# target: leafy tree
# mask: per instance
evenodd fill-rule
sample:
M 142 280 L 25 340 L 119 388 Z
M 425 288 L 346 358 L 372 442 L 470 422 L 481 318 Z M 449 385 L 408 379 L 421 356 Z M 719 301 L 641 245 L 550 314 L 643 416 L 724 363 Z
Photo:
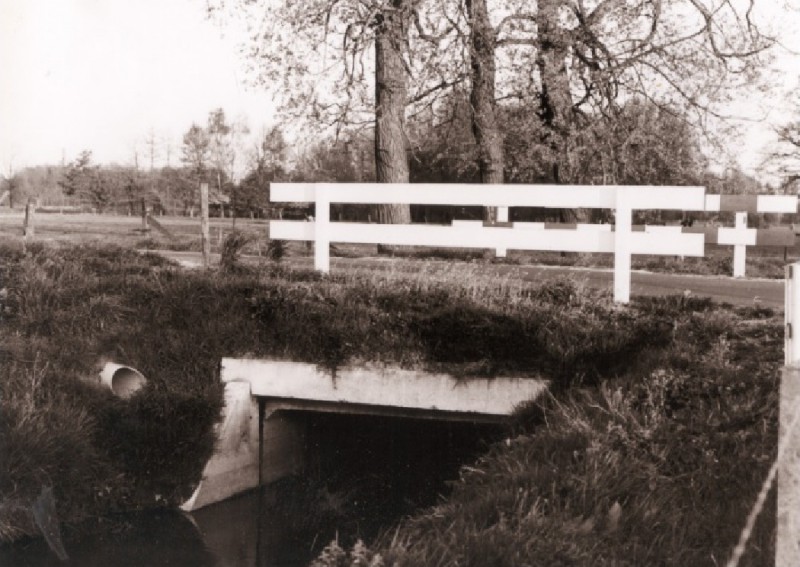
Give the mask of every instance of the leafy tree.
M 483 177 L 499 176 L 497 139 L 492 127 L 491 85 L 498 85 L 494 98 L 526 107 L 528 128 L 537 137 L 543 180 L 573 183 L 581 174 L 573 149 L 585 142 L 584 130 L 602 117 L 612 122 L 627 102 L 637 97 L 698 126 L 723 117 L 719 110 L 730 94 L 755 83 L 772 40 L 757 27 L 753 4 L 707 0 L 646 1 L 616 0 L 540 0 L 535 4 L 513 0 L 485 5 L 484 0 L 395 1 L 378 3 L 337 0 L 322 0 L 312 3 L 247 3 L 252 18 L 265 24 L 255 27 L 249 53 L 258 64 L 261 80 L 282 86 L 288 97 L 285 108 L 308 111 L 314 120 L 337 127 L 369 123 L 374 110 L 376 127 L 387 126 L 380 120 L 392 120 L 392 136 L 376 132 L 376 162 L 380 181 L 404 178 L 402 164 L 385 161 L 391 156 L 400 156 L 402 115 L 394 112 L 393 94 L 403 94 L 412 117 L 438 103 L 440 93 L 468 80 L 473 101 L 473 127 L 479 147 L 478 158 Z M 372 44 L 376 50 L 374 63 L 365 55 Z M 381 141 L 391 139 L 395 149 L 388 149 Z
M 166 203 L 166 208 L 171 209 L 177 206 L 182 214 L 186 214 L 193 215 L 197 201 L 196 172 L 188 168 L 181 168 L 163 167 L 159 174 L 158 184 L 162 198 L 162 202 Z
M 17 203 L 24 198 L 23 192 L 24 188 L 24 180 L 20 173 L 9 171 L 8 176 L 4 177 L 0 186 L 0 195 L 5 195 L 6 190 L 8 193 L 6 197 L 8 202 L 9 208 L 13 208 L 15 200 Z
M 269 207 L 270 182 L 287 178 L 287 168 L 288 146 L 284 138 L 282 131 L 277 125 L 263 132 L 259 141 L 252 149 L 250 156 L 250 170 L 240 184 L 238 192 L 240 205 L 248 209 L 265 209 Z
M 572 182 L 574 173 L 569 158 L 570 146 L 589 121 L 600 114 L 613 119 L 622 104 L 633 98 L 643 99 L 700 126 L 722 116 L 720 108 L 732 94 L 755 83 L 764 63 L 764 51 L 773 44 L 754 23 L 753 5 L 712 0 L 691 0 L 632 2 L 625 0 L 597 0 L 590 2 L 569 2 L 565 0 L 540 0 L 537 12 L 523 6 L 500 20 L 497 42 L 509 60 L 516 63 L 520 80 L 503 82 L 502 95 L 531 101 L 538 110 L 531 118 L 545 126 L 543 142 L 551 151 L 552 177 L 555 182 Z
M 437 90 L 452 82 L 443 74 L 429 74 L 430 66 L 420 65 L 421 60 L 439 56 L 442 51 L 426 44 L 424 54 L 420 50 L 421 43 L 414 40 L 422 26 L 418 2 L 414 0 L 390 0 L 372 3 L 355 0 L 327 0 L 319 2 L 264 2 L 216 3 L 245 13 L 244 19 L 255 23 L 248 51 L 261 82 L 277 87 L 284 96 L 280 102 L 284 113 L 290 118 L 308 117 L 322 129 L 328 128 L 337 136 L 346 131 L 374 125 L 374 156 L 377 182 L 408 182 L 406 111 L 409 100 L 420 103 Z M 381 206 L 377 216 L 386 222 L 409 222 L 408 205 Z M 434 81 L 436 87 L 426 91 Z
M 436 108 L 417 116 L 410 124 L 410 135 L 416 142 L 411 153 L 410 163 L 411 167 L 410 178 L 411 182 L 449 183 L 453 182 L 474 183 L 481 182 L 479 146 L 473 133 L 474 124 L 473 120 L 474 110 L 467 87 L 455 89 L 437 104 Z M 498 113 L 498 128 L 505 131 L 502 113 Z
M 326 181 L 342 183 L 357 181 L 356 165 L 353 161 L 347 144 L 333 141 L 323 141 L 307 149 L 300 158 L 293 173 L 293 178 L 297 181 Z
M 62 187 L 59 183 L 62 177 L 64 167 L 49 165 L 27 167 L 9 173 L 9 177 L 13 179 L 10 204 L 19 203 L 30 197 L 34 197 L 44 204 L 65 204 L 66 198 Z M 3 190 L 2 184 L 0 190 Z
M 226 171 L 231 163 L 233 152 L 230 136 L 232 129 L 231 125 L 227 121 L 223 108 L 218 108 L 210 112 L 208 118 L 207 132 L 210 161 L 217 173 L 217 189 L 221 192 L 222 186 L 221 172 Z
M 59 183 L 63 189 L 66 195 L 75 196 L 86 202 L 90 203 L 100 212 L 104 211 L 113 200 L 115 187 L 111 179 L 107 176 L 101 175 L 100 168 L 91 163 L 91 151 L 85 149 L 78 156 L 65 170 Z
M 110 166 L 110 167 L 97 167 L 97 174 L 103 184 L 107 186 L 117 202 L 125 207 L 128 214 L 133 215 L 139 214 L 142 201 L 147 195 L 147 184 L 146 177 L 142 175 L 136 167 L 128 167 Z

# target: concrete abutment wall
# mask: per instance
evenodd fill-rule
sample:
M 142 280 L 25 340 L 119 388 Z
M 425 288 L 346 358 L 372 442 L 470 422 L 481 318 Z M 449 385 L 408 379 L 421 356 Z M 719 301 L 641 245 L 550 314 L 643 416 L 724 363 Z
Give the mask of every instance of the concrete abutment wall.
M 259 486 L 259 415 L 257 399 L 251 395 L 250 384 L 246 382 L 230 382 L 225 385 L 225 405 L 223 418 L 217 430 L 217 446 L 214 454 L 205 466 L 202 479 L 191 498 L 180 507 L 186 511 L 192 511 L 218 502 Z M 303 420 L 286 412 L 267 408 L 263 428 L 262 458 L 263 466 L 261 483 L 268 484 L 289 475 L 296 474 L 303 470 L 305 452 L 304 447 L 305 429 Z
M 528 378 L 456 378 L 452 376 L 388 368 L 350 368 L 338 370 L 335 376 L 310 364 L 270 360 L 222 359 L 220 379 L 225 383 L 225 404 L 222 422 L 218 425 L 216 450 L 204 469 L 202 480 L 192 496 L 181 508 L 192 511 L 293 474 L 302 472 L 307 463 L 306 422 L 301 413 L 318 412 L 463 422 L 501 422 L 507 419 L 516 406 L 538 396 L 546 387 L 546 381 Z M 263 404 L 262 442 L 259 444 L 259 404 Z M 259 480 L 259 449 L 261 453 L 262 476 Z

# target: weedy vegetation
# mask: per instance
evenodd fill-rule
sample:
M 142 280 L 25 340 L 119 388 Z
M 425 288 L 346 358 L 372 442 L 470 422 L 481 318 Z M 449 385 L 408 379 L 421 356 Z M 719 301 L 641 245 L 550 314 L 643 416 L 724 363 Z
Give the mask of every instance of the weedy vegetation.
M 513 277 L 483 276 L 479 263 L 417 270 L 356 271 L 325 276 L 265 261 L 263 265 L 207 272 L 185 272 L 156 256 L 108 246 L 30 246 L 27 253 L 5 244 L 0 251 L 2 282 L 2 410 L 0 420 L 0 539 L 8 541 L 37 532 L 28 509 L 43 485 L 53 486 L 60 516 L 70 524 L 87 519 L 102 525 L 109 512 L 176 505 L 190 494 L 213 447 L 213 427 L 222 404 L 217 369 L 221 356 L 272 356 L 314 363 L 327 368 L 363 363 L 450 372 L 463 377 L 505 375 L 544 377 L 552 382 L 551 394 L 518 410 L 513 431 L 476 462 L 464 467 L 445 501 L 406 520 L 380 538 L 348 552 L 331 545 L 317 565 L 351 565 L 356 561 L 405 565 L 718 565 L 729 555 L 776 450 L 779 369 L 782 359 L 782 325 L 774 312 L 760 308 L 736 309 L 689 297 L 643 299 L 626 306 L 612 304 L 610 293 L 586 289 L 567 279 L 534 286 Z M 117 399 L 97 385 L 98 367 L 108 359 L 137 367 L 149 379 L 146 387 L 128 401 Z M 744 565 L 771 565 L 774 533 L 774 494 L 750 542 Z

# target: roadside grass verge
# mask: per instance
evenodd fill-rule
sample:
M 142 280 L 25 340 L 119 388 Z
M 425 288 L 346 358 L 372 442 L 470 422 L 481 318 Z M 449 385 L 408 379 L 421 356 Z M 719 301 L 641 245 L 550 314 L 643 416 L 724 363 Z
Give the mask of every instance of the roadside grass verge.
M 0 248 L 0 275 L 3 286 L 0 370 L 3 374 L 0 426 L 0 540 L 35 533 L 28 507 L 43 485 L 54 486 L 60 517 L 71 522 L 119 511 L 178 504 L 190 494 L 213 447 L 213 428 L 222 403 L 217 367 L 222 356 L 287 358 L 331 368 L 364 362 L 479 376 L 518 375 L 552 380 L 553 394 L 520 412 L 516 433 L 470 468 L 465 468 L 448 502 L 403 524 L 395 535 L 372 546 L 401 564 L 501 565 L 530 564 L 554 565 L 554 557 L 574 565 L 703 564 L 726 557 L 775 449 L 778 371 L 783 328 L 770 309 L 733 309 L 695 298 L 646 299 L 624 306 L 612 304 L 610 293 L 591 290 L 566 279 L 539 285 L 482 274 L 480 264 L 376 272 L 356 271 L 329 276 L 268 264 L 219 272 L 184 272 L 159 257 L 117 247 L 31 246 L 27 255 L 8 244 Z M 148 387 L 128 401 L 118 400 L 97 385 L 97 371 L 107 359 L 137 367 L 148 379 Z M 757 558 L 770 557 L 774 515 L 767 510 L 759 523 Z

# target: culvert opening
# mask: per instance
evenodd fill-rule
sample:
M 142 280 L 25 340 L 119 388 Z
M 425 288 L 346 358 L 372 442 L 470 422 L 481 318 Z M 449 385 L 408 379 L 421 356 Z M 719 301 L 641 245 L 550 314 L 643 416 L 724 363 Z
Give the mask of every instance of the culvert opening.
M 292 419 L 300 419 L 304 422 L 306 467 L 302 475 L 284 479 L 270 486 L 275 499 L 270 504 L 271 514 L 293 533 L 297 548 L 317 552 L 336 537 L 342 546 L 350 546 L 359 538 L 369 542 L 403 517 L 436 503 L 450 492 L 450 482 L 457 479 L 460 466 L 470 464 L 493 443 L 507 433 L 507 426 L 497 423 L 464 422 L 414 418 L 292 411 Z

